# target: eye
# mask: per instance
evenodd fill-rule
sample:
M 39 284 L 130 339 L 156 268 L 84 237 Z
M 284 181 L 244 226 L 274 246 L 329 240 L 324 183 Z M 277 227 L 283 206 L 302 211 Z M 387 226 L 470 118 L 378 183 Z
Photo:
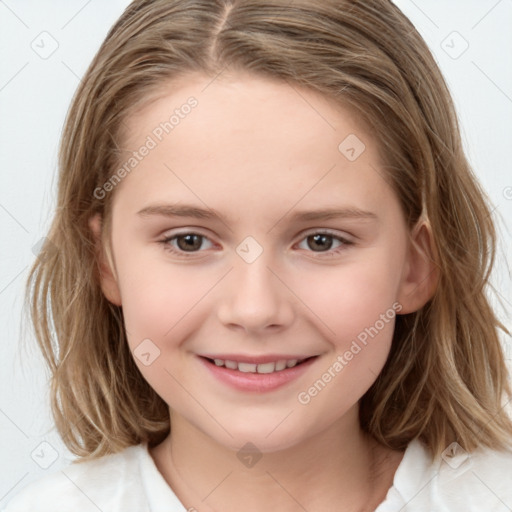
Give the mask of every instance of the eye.
M 313 249 L 311 252 L 325 253 L 330 256 L 335 255 L 344 250 L 346 246 L 353 245 L 353 243 L 345 238 L 329 231 L 319 231 L 307 234 L 302 243 L 306 242 L 307 247 Z M 335 250 L 331 250 L 336 241 L 339 245 Z
M 200 250 L 203 245 L 203 241 L 207 240 L 212 245 L 206 236 L 197 233 L 189 232 L 169 236 L 159 241 L 163 245 L 165 250 L 180 256 L 189 257 L 188 253 L 202 252 Z
M 204 252 L 204 241 L 211 245 L 205 249 L 212 248 L 213 244 L 205 235 L 193 232 L 184 232 L 184 233 L 168 236 L 158 242 L 163 245 L 165 250 L 180 257 L 192 257 L 195 253 Z M 323 231 L 318 231 L 307 234 L 302 240 L 298 248 L 304 249 L 300 245 L 306 243 L 307 246 L 305 250 L 312 249 L 308 252 L 325 253 L 326 256 L 335 256 L 354 243 L 338 234 L 325 230 Z M 333 244 L 339 243 L 338 247 L 332 250 Z

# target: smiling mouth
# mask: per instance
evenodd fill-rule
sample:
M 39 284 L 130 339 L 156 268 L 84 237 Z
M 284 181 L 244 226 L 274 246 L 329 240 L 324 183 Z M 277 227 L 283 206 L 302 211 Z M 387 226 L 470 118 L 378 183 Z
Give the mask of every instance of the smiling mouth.
M 214 365 L 237 371 L 244 373 L 253 373 L 264 374 L 286 372 L 286 370 L 296 367 L 319 356 L 312 356 L 307 358 L 299 360 L 295 359 L 287 360 L 280 360 L 272 362 L 262 363 L 258 364 L 254 363 L 240 362 L 230 360 L 214 359 L 203 357 L 202 358 Z

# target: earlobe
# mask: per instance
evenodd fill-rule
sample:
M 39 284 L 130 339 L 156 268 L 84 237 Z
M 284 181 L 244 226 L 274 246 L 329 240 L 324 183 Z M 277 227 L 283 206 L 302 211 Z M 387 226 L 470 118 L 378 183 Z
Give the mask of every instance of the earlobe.
M 434 243 L 430 225 L 427 220 L 422 220 L 416 226 L 411 234 L 406 261 L 404 268 L 404 272 L 398 296 L 398 300 L 402 306 L 401 314 L 411 313 L 420 310 L 433 296 L 436 289 L 439 276 L 439 270 L 436 262 L 436 249 Z
M 108 261 L 104 245 L 102 239 L 102 218 L 100 214 L 96 214 L 89 219 L 89 226 L 94 237 L 95 245 L 96 258 L 101 288 L 106 298 L 112 303 L 118 306 L 122 304 L 120 292 L 116 277 Z

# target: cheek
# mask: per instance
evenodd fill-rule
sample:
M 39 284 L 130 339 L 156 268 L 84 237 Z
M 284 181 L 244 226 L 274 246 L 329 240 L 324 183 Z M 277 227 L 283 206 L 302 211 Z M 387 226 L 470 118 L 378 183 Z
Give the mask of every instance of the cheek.
M 346 340 L 355 336 L 365 328 L 372 325 L 393 306 L 397 295 L 397 276 L 396 265 L 387 264 L 386 259 L 378 255 L 368 258 L 368 262 L 359 262 L 355 264 L 328 269 L 310 276 L 315 279 L 302 279 L 296 281 L 296 288 L 300 297 L 306 297 L 305 303 L 317 317 L 321 320 L 325 327 L 324 332 L 328 338 L 336 340 Z
M 391 348 L 396 315 L 400 308 L 390 291 L 389 280 L 376 272 L 359 272 L 353 269 L 345 275 L 325 281 L 327 293 L 323 294 L 319 289 L 310 298 L 312 302 L 307 304 L 317 312 L 322 321 L 315 324 L 325 326 L 323 332 L 332 349 L 324 364 L 301 391 L 297 396 L 297 401 L 302 405 L 312 406 L 308 411 L 326 411 L 324 421 L 334 421 L 352 407 L 367 391 L 377 378 L 386 362 Z
M 186 404 L 186 396 L 178 383 L 185 379 L 180 369 L 187 366 L 187 355 L 180 350 L 180 344 L 190 333 L 192 324 L 197 327 L 202 304 L 201 299 L 218 279 L 211 271 L 204 270 L 204 274 L 191 267 L 187 269 L 153 259 L 152 264 L 147 265 L 148 257 L 142 250 L 139 254 L 133 252 L 125 257 L 118 267 L 118 274 L 121 285 L 122 309 L 127 335 L 127 340 L 135 361 L 142 375 L 155 391 L 168 403 L 179 405 L 181 399 Z
M 334 352 L 324 371 L 329 371 L 336 375 L 331 388 L 335 396 L 350 390 L 349 395 L 353 397 L 361 396 L 374 381 L 385 363 L 391 347 L 396 315 L 401 307 L 396 301 L 397 280 L 399 264 L 382 254 L 378 256 L 374 254 L 368 260 L 320 274 L 315 279 L 315 286 L 301 284 L 302 288 L 298 294 L 307 298 L 306 304 L 318 318 L 316 325 L 321 327 Z M 325 375 L 325 380 L 329 380 L 329 375 Z M 324 380 L 321 374 L 318 379 Z
M 170 272 L 170 266 L 166 266 L 159 262 L 148 263 L 149 259 L 144 251 L 134 252 L 126 252 L 120 260 L 117 267 L 121 293 L 123 314 L 127 331 L 131 334 L 130 344 L 136 343 L 138 339 L 160 337 L 171 328 L 178 318 L 186 313 L 185 305 L 189 304 L 197 293 L 192 283 L 186 279 L 186 273 Z

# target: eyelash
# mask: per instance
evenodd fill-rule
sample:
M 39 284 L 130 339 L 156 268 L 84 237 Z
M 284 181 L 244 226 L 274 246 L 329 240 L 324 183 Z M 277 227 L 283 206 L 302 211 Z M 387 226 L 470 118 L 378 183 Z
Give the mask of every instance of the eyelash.
M 346 247 L 354 244 L 355 243 L 346 239 L 329 230 L 324 230 L 320 231 L 314 231 L 305 234 L 301 240 L 301 242 L 311 236 L 318 235 L 326 235 L 335 239 L 342 243 L 342 245 L 336 249 L 315 253 L 323 256 L 320 258 L 327 257 L 333 257 L 337 255 L 342 251 L 346 249 Z M 163 245 L 165 250 L 173 254 L 176 254 L 181 257 L 188 258 L 194 257 L 194 255 L 202 251 L 196 251 L 188 252 L 176 249 L 170 245 L 170 242 L 180 237 L 188 235 L 195 235 L 208 240 L 208 237 L 199 233 L 193 232 L 185 232 L 166 237 L 158 242 Z M 307 251 L 314 253 L 316 251 Z

